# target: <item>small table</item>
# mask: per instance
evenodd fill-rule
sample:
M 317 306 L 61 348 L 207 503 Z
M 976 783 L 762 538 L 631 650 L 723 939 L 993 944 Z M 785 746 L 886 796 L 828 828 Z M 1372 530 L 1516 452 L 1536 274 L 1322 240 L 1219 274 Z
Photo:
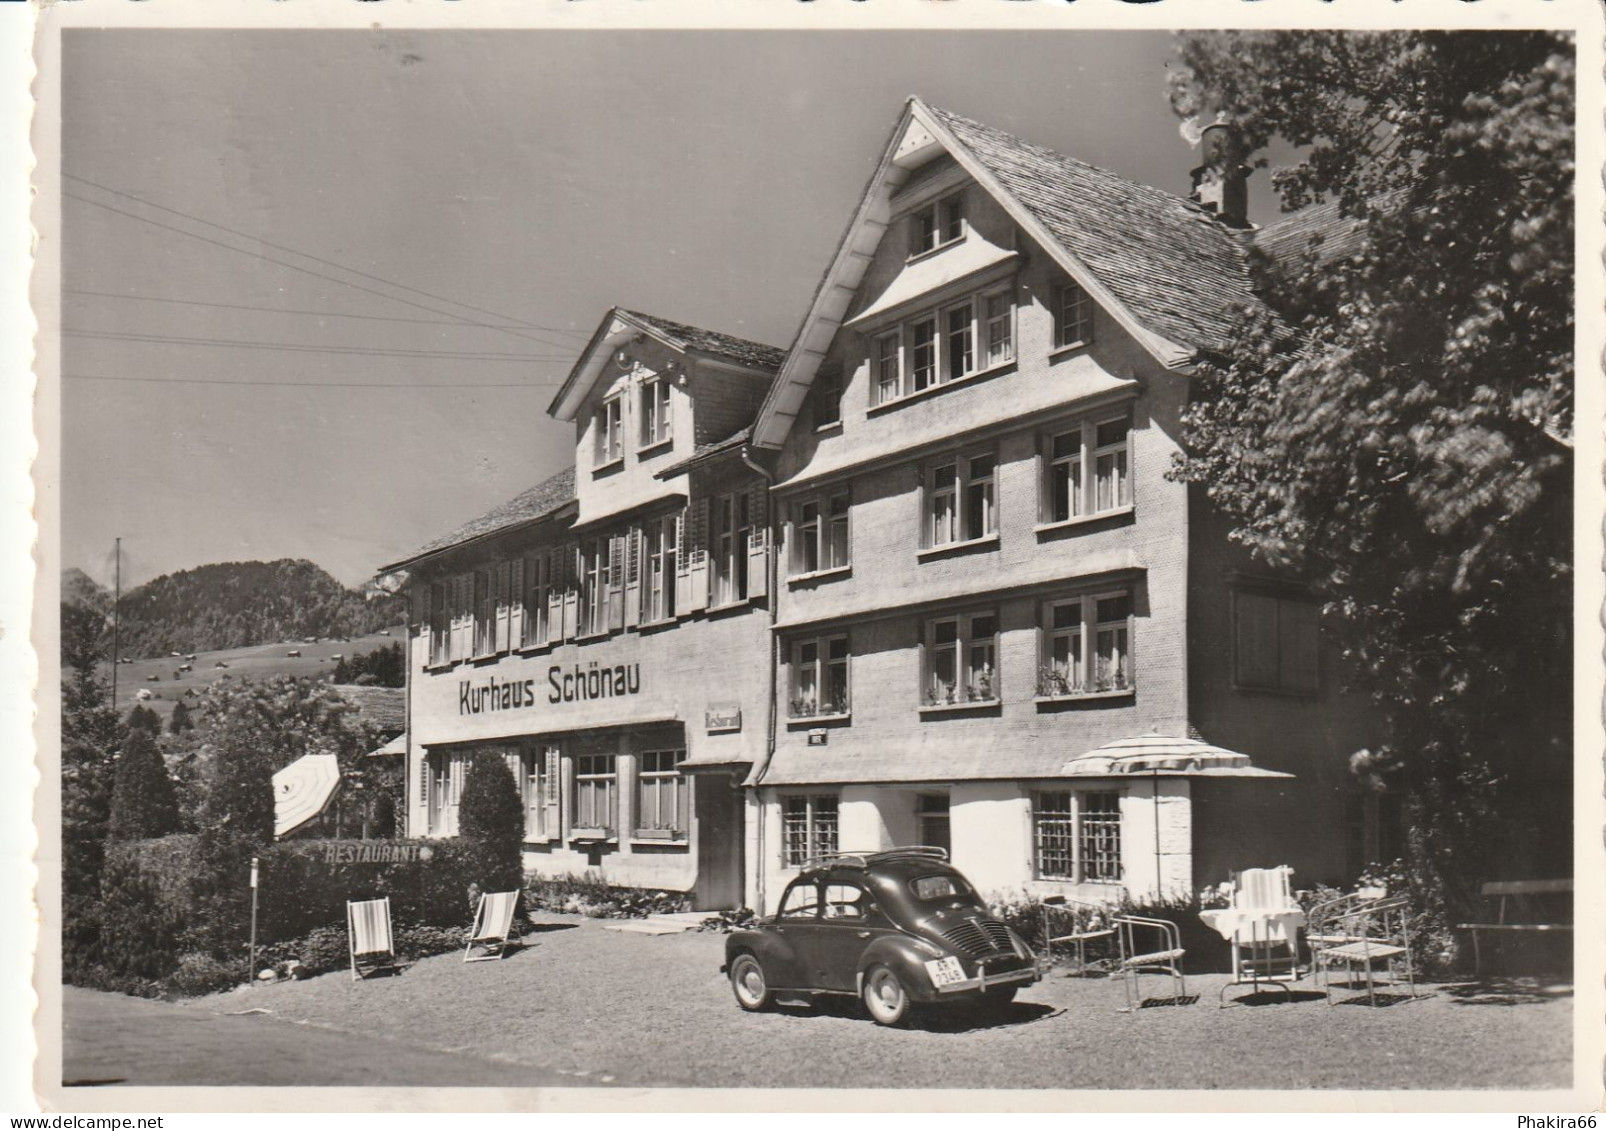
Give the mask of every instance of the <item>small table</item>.
M 1225 990 L 1236 985 L 1249 985 L 1258 990 L 1261 985 L 1274 986 L 1291 998 L 1287 983 L 1300 980 L 1297 945 L 1298 931 L 1307 924 L 1304 912 L 1296 908 L 1258 909 L 1248 907 L 1201 911 L 1200 918 L 1205 924 L 1231 943 L 1232 979 L 1222 987 L 1219 996 L 1224 1007 Z M 1274 953 L 1286 946 L 1286 954 Z

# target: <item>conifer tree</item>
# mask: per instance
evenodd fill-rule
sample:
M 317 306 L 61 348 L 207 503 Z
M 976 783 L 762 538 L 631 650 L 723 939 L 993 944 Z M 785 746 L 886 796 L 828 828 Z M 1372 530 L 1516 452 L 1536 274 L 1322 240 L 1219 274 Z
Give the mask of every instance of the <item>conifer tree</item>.
M 136 840 L 165 836 L 178 830 L 178 810 L 174 788 L 155 740 L 147 730 L 140 727 L 130 730 L 119 757 L 114 782 L 107 838 L 112 841 Z

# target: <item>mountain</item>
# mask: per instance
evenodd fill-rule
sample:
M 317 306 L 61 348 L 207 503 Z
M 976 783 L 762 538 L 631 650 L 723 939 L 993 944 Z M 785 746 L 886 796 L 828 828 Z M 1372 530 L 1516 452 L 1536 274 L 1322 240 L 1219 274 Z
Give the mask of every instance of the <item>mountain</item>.
M 346 587 L 311 561 L 286 559 L 270 562 L 233 562 L 207 565 L 158 577 L 123 594 L 120 609 L 121 652 L 129 656 L 154 656 L 173 651 L 188 653 L 241 647 L 314 637 L 356 637 L 401 623 L 406 616 L 404 599 L 394 595 L 369 595 Z M 70 570 L 63 574 L 63 599 L 110 610 L 110 595 L 79 571 Z
M 61 600 L 65 603 L 75 604 L 109 613 L 113 603 L 113 596 L 111 591 L 95 581 L 78 568 L 70 568 L 63 571 L 61 578 Z

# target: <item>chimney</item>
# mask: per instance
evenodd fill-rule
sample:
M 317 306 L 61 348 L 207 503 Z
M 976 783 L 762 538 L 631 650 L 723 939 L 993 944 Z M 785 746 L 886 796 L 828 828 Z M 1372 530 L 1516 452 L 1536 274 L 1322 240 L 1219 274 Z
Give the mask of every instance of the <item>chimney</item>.
M 1201 136 L 1202 164 L 1191 171 L 1193 190 L 1190 198 L 1215 213 L 1220 222 L 1234 228 L 1250 227 L 1247 217 L 1247 180 L 1253 170 L 1244 163 L 1245 153 L 1237 136 L 1228 123 L 1218 122 L 1205 128 Z

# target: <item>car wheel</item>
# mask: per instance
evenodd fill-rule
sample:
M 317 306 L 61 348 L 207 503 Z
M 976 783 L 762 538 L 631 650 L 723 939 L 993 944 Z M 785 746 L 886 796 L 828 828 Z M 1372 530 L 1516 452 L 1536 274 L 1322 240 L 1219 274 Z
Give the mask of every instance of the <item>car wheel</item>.
M 874 1021 L 885 1026 L 900 1026 L 908 1021 L 914 1004 L 895 972 L 887 966 L 878 965 L 871 968 L 865 975 L 862 994 L 865 1007 Z
M 744 952 L 736 957 L 731 963 L 729 976 L 737 1003 L 746 1011 L 762 1011 L 771 1007 L 773 999 L 761 966 L 754 955 Z

